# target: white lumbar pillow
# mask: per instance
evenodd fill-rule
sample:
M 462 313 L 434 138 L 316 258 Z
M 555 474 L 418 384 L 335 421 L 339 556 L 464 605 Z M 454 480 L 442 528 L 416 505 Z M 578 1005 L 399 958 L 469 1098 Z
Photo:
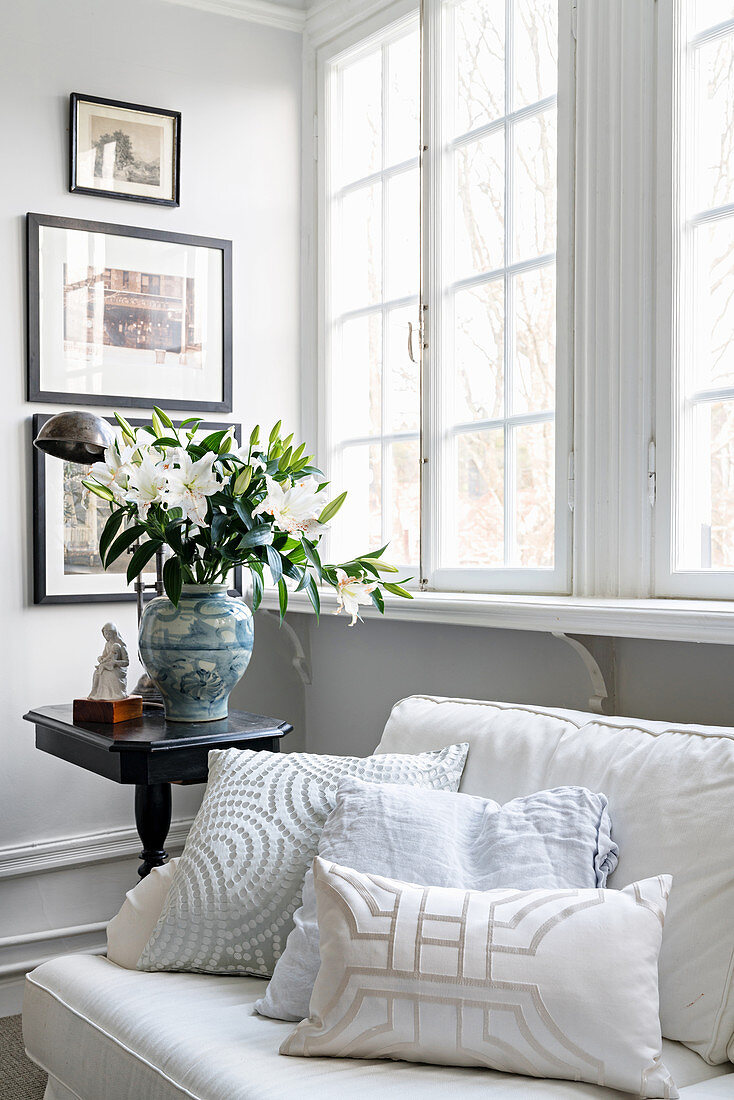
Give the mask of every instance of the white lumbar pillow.
M 314 864 L 321 962 L 310 1005 L 310 1019 L 302 1021 L 279 1048 L 283 1055 L 397 1059 L 446 1065 L 477 1066 L 538 1077 L 584 1081 L 650 1098 L 674 1098 L 679 1094 L 661 1058 L 662 1041 L 658 1011 L 658 961 L 671 876 L 648 879 L 618 891 L 600 889 L 471 891 L 438 887 L 423 887 L 356 871 L 317 857 Z
M 271 975 L 293 925 L 293 914 L 300 904 L 303 879 L 316 853 L 323 824 L 333 808 L 339 781 L 349 775 L 380 783 L 396 783 L 457 791 L 466 758 L 466 744 L 458 744 L 418 754 L 386 754 L 364 758 L 230 749 L 209 752 L 209 778 L 204 798 L 189 834 L 159 920 L 137 966 L 144 970 L 176 970 L 228 974 Z
M 107 925 L 107 958 L 121 967 L 134 970 L 158 920 L 179 859 L 175 858 L 163 865 L 155 868 L 127 893 L 121 909 Z

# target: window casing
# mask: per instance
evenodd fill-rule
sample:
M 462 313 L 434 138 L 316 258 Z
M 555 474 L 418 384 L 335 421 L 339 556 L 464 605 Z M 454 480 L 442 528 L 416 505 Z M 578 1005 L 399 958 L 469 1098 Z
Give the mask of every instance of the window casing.
M 710 433 L 726 426 L 734 395 L 726 372 L 727 350 L 713 366 L 710 352 L 730 345 L 714 327 L 701 334 L 712 307 L 704 293 L 708 268 L 695 241 L 707 228 L 710 240 L 722 242 L 733 210 L 728 192 L 702 200 L 695 174 L 701 158 L 700 86 L 697 99 L 693 54 L 729 37 L 734 8 L 727 0 L 691 0 L 624 0 L 609 6 L 586 0 L 559 4 L 558 123 L 558 237 L 556 245 L 555 556 L 552 570 L 514 564 L 511 538 L 500 566 L 453 561 L 445 515 L 457 492 L 451 453 L 453 429 L 475 422 L 454 417 L 445 389 L 451 362 L 442 352 L 453 332 L 443 297 L 453 281 L 441 254 L 447 207 L 440 194 L 451 133 L 445 118 L 446 75 L 439 0 L 426 0 L 424 16 L 422 303 L 429 308 L 413 321 L 414 351 L 421 320 L 425 344 L 421 393 L 421 561 L 408 563 L 427 588 L 444 591 L 568 594 L 597 601 L 602 631 L 603 600 L 624 600 L 624 612 L 610 609 L 615 633 L 652 629 L 656 613 L 666 614 L 665 637 L 675 637 L 672 614 L 714 613 L 696 601 L 734 598 L 734 576 L 728 507 L 732 471 L 727 436 L 712 463 Z M 324 93 L 332 60 L 411 11 L 410 3 L 388 7 L 319 49 L 316 86 L 320 88 L 318 190 L 323 201 L 329 120 Z M 328 406 L 325 223 L 324 203 L 320 201 L 318 400 L 320 417 Z M 320 421 L 319 454 L 331 455 L 329 416 Z M 636 599 L 646 626 L 634 628 Z M 476 475 L 466 480 L 467 496 L 477 491 Z M 714 109 L 709 102 L 702 113 L 710 124 Z M 729 310 L 717 313 L 728 324 Z

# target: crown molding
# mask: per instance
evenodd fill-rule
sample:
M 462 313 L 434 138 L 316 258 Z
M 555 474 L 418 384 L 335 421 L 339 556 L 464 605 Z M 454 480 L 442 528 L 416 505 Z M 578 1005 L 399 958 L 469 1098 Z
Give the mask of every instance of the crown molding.
M 395 6 L 395 0 L 315 0 L 306 13 L 305 28 L 308 39 L 313 46 L 318 48 L 340 34 L 379 14 L 386 9 Z
M 298 8 L 273 2 L 273 0 L 165 0 L 169 3 L 185 6 L 212 14 L 226 16 L 257 23 L 283 30 L 303 33 L 306 21 L 306 12 Z

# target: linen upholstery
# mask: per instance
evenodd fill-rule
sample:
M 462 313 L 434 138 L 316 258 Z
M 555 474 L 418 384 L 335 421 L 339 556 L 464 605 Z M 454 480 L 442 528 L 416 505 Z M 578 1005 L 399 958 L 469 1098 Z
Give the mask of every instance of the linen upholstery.
M 303 879 L 316 852 L 320 831 L 334 804 L 339 779 L 352 774 L 371 781 L 420 785 L 430 788 L 457 790 L 468 750 L 464 743 L 421 754 L 390 754 L 363 758 L 231 749 L 209 752 L 209 778 L 204 798 L 187 839 L 159 919 L 137 965 L 144 970 L 180 970 L 271 975 L 293 924 L 293 913 L 300 904 Z
M 734 811 L 734 729 L 656 722 L 521 705 L 417 696 L 401 701 L 393 709 L 377 751 L 425 751 L 456 740 L 458 730 L 471 746 L 460 790 L 504 801 L 542 789 L 573 783 L 604 792 L 609 800 L 621 859 L 608 885 L 617 889 L 664 871 L 673 875 L 674 885 L 669 904 L 660 962 L 660 1012 L 663 1036 L 685 1043 L 712 1063 L 721 1063 L 734 1053 L 734 919 Z
M 334 811 L 328 817 L 317 848 L 322 858 L 362 871 L 422 884 L 480 890 L 504 886 L 518 889 L 566 887 L 603 887 L 617 862 L 617 849 L 611 838 L 611 825 L 605 796 L 577 787 L 558 788 L 511 801 L 502 807 L 492 800 L 446 792 L 368 783 L 349 777 L 340 783 Z M 275 1018 L 297 1021 L 307 1017 L 312 989 L 319 968 L 318 929 L 313 877 L 310 867 L 304 881 L 302 906 L 294 914 L 294 926 L 264 998 L 255 1005 L 258 1013 Z
M 28 1054 L 79 1100 L 237 1100 L 325 1100 L 342 1096 L 355 1100 L 444 1100 L 448 1097 L 465 1100 L 630 1100 L 623 1093 L 587 1084 L 537 1080 L 487 1070 L 379 1061 L 281 1058 L 279 1047 L 294 1025 L 263 1018 L 253 1013 L 253 1002 L 264 993 L 264 980 L 183 973 L 144 973 L 119 968 L 102 957 L 77 955 L 59 958 L 36 969 L 25 984 L 24 1033 Z M 677 1083 L 692 1086 L 681 1091 L 682 1100 L 710 1100 L 694 1082 L 722 1083 L 730 1090 L 721 1095 L 731 1098 L 734 1075 L 719 1077 L 724 1067 L 711 1067 L 680 1044 L 666 1043 L 663 1057 Z
M 540 1077 L 582 1080 L 652 1098 L 678 1098 L 678 1092 L 661 1058 L 662 1040 L 658 1015 L 657 965 L 671 880 L 666 875 L 636 883 L 622 891 L 582 889 L 471 891 L 406 883 L 373 874 L 363 874 L 317 857 L 313 869 L 318 911 L 321 963 L 310 1005 L 310 1018 L 301 1022 L 279 1050 L 285 1055 L 389 1058 L 467 1066 L 481 1066 Z M 614 964 L 598 966 L 603 952 Z

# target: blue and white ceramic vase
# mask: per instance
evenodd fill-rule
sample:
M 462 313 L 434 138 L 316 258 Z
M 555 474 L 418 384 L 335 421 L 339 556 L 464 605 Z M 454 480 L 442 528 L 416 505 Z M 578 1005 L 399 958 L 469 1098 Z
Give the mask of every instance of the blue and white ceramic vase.
M 246 670 L 251 657 L 254 640 L 253 614 L 242 599 L 229 596 L 226 584 L 184 584 L 177 608 L 166 596 L 156 597 L 147 604 L 140 623 L 139 650 L 142 662 L 163 696 L 167 720 L 179 722 L 215 721 L 227 717 L 229 695 Z

